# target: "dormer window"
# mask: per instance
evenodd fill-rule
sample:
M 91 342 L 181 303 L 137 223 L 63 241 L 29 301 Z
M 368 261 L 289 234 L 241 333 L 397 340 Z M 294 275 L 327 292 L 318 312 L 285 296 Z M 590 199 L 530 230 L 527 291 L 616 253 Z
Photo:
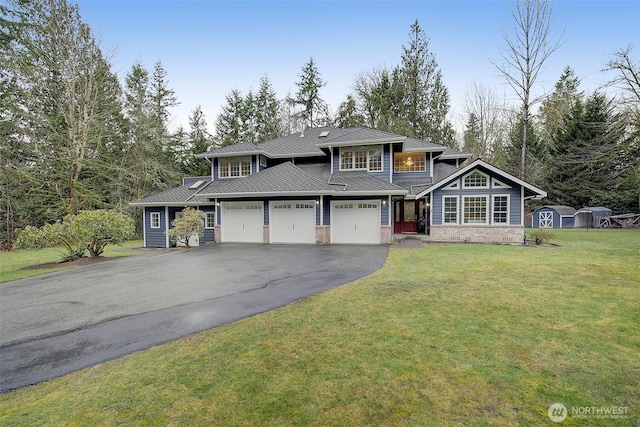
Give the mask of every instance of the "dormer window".
M 340 150 L 340 170 L 366 170 L 372 172 L 383 171 L 382 157 L 383 155 L 383 150 L 382 146 L 364 146 L 362 147 L 342 147 Z
M 246 156 L 244 157 L 228 157 L 219 159 L 219 169 L 218 174 L 219 178 L 242 177 L 251 175 L 251 156 Z

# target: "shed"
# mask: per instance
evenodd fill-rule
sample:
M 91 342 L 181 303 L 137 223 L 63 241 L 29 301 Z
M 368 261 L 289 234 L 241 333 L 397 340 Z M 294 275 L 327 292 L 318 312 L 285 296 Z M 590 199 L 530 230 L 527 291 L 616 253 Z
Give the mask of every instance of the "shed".
M 601 220 L 605 217 L 613 215 L 611 209 L 603 207 L 585 207 L 575 212 L 574 228 L 601 228 Z
M 576 212 L 574 208 L 562 205 L 549 205 L 547 206 L 542 206 L 534 211 L 532 217 L 532 228 L 574 228 L 574 216 Z

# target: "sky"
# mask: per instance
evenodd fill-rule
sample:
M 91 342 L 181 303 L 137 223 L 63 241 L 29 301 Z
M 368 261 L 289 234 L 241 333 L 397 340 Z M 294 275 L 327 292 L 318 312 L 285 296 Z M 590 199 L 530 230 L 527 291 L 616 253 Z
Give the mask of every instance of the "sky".
M 249 90 L 257 91 L 261 77 L 267 75 L 280 99 L 296 92 L 296 82 L 304 65 L 312 57 L 326 86 L 319 92 L 333 113 L 351 91 L 357 76 L 379 66 L 392 67 L 399 64 L 403 46 L 408 46 L 410 25 L 417 20 L 429 39 L 429 48 L 434 54 L 451 98 L 451 119 L 458 128 L 465 123 L 464 110 L 465 98 L 474 83 L 486 86 L 515 104 L 517 97 L 491 62 L 499 62 L 505 34 L 512 32 L 514 2 L 505 0 L 332 1 L 227 1 L 211 0 L 189 1 L 69 0 L 78 4 L 82 18 L 92 29 L 104 52 L 110 55 L 113 68 L 122 81 L 135 62 L 141 62 L 151 73 L 155 63 L 160 60 L 167 73 L 168 86 L 174 90 L 180 105 L 172 109 L 171 128 L 188 127 L 188 115 L 200 104 L 211 131 L 227 95 L 235 88 L 246 95 Z M 601 72 L 615 51 L 634 44 L 636 58 L 640 57 L 640 0 L 610 1 L 582 0 L 556 0 L 553 5 L 552 23 L 561 44 L 548 61 L 535 86 L 537 94 L 550 92 L 566 66 L 571 66 L 582 81 L 581 88 L 588 93 L 600 87 L 613 75 Z

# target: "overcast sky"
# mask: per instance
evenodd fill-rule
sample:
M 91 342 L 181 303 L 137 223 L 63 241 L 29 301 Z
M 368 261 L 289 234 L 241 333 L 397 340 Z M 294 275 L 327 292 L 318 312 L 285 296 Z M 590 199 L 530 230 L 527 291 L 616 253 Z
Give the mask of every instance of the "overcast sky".
M 84 21 L 90 25 L 105 52 L 111 52 L 113 69 L 122 79 L 138 59 L 151 72 L 156 61 L 160 60 L 168 74 L 169 84 L 182 104 L 173 110 L 172 128 L 181 124 L 188 128 L 188 114 L 200 104 L 211 130 L 227 94 L 234 88 L 246 93 L 258 89 L 260 77 L 267 75 L 280 98 L 296 91 L 295 83 L 304 65 L 312 56 L 326 85 L 319 93 L 334 112 L 351 90 L 355 77 L 377 66 L 393 66 L 399 63 L 403 45 L 408 45 L 410 25 L 417 19 L 430 40 L 430 50 L 434 53 L 451 96 L 452 120 L 461 124 L 465 95 L 474 81 L 489 86 L 515 102 L 514 95 L 489 60 L 499 61 L 504 32 L 511 31 L 513 5 L 511 1 L 328 1 L 147 1 L 77 0 Z M 553 23 L 564 43 L 549 61 L 538 83 L 538 91 L 551 89 L 565 66 L 570 65 L 582 80 L 584 90 L 591 91 L 603 83 L 610 77 L 600 72 L 615 51 L 634 43 L 636 58 L 640 56 L 640 0 L 614 1 L 556 0 L 553 11 Z

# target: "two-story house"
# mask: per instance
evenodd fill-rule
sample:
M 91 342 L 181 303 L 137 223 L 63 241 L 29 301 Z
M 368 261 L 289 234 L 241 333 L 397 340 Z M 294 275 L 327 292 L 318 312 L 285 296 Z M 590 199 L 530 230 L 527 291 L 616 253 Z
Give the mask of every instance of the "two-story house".
M 312 128 L 259 144 L 243 142 L 197 155 L 211 164 L 211 176 L 184 179 L 183 185 L 130 203 L 144 208 L 144 247 L 169 247 L 167 232 L 173 219 L 187 206 L 196 207 L 205 212 L 205 236 L 199 241 L 272 243 L 347 244 L 390 244 L 394 235 L 406 233 L 420 234 L 433 241 L 450 241 L 518 243 L 524 239 L 524 203 L 526 199 L 546 197 L 546 192 L 478 159 L 467 163 L 469 155 L 437 144 L 366 128 Z

